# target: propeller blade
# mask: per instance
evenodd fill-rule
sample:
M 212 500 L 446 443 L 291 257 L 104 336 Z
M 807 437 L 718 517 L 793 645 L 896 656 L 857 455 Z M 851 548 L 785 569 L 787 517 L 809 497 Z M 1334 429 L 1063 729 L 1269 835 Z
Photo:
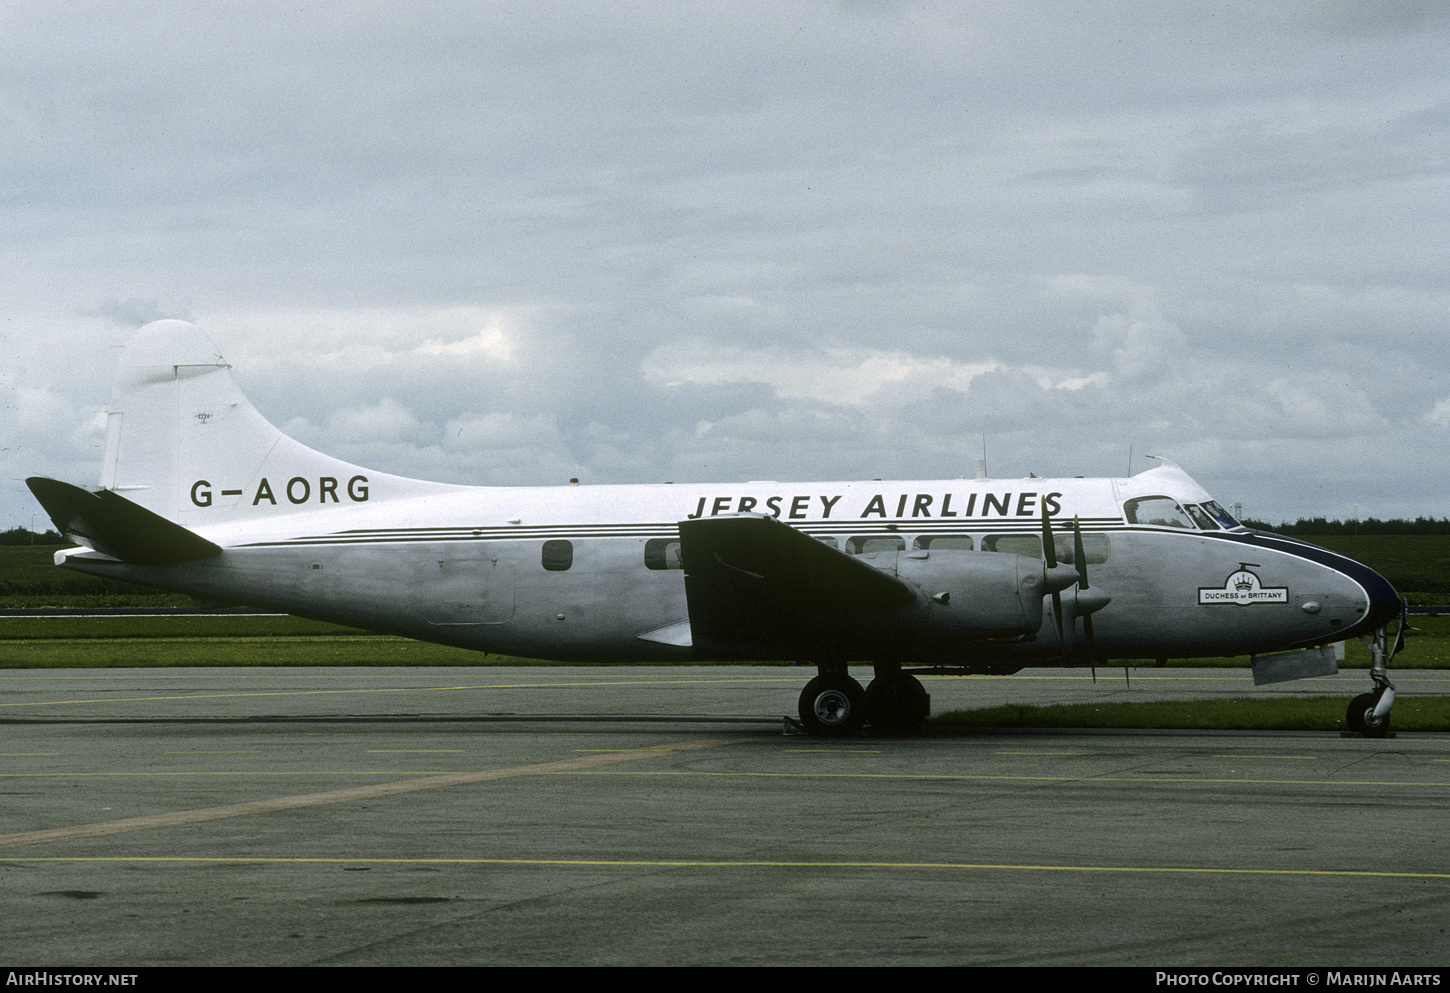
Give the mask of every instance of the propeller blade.
M 1047 508 L 1044 501 L 1041 512 L 1042 520 L 1042 545 L 1046 569 L 1045 576 L 1050 577 L 1058 566 Z M 1049 581 L 1053 610 L 1060 649 L 1065 657 L 1067 655 L 1060 588 Z
M 1401 604 L 1402 608 L 1395 641 L 1389 652 L 1386 664 L 1401 650 L 1405 647 L 1405 639 L 1406 635 L 1408 603 L 1407 598 L 1401 597 Z
M 1086 590 L 1089 585 L 1087 571 L 1087 563 L 1082 535 L 1078 516 L 1074 515 L 1073 523 L 1074 545 L 1074 565 L 1078 572 L 1079 578 L 1078 591 Z M 1094 683 L 1096 679 L 1091 612 L 1082 613 L 1084 644 Z
M 1079 576 L 1079 589 L 1086 589 L 1089 585 L 1087 573 L 1087 565 L 1079 519 L 1077 515 L 1074 515 L 1073 523 L 1074 535 L 1074 564 Z

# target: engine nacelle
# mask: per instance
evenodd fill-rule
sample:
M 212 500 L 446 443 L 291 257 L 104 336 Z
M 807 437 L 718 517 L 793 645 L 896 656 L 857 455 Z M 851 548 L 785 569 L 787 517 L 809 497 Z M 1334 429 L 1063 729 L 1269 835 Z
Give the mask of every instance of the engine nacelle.
M 926 615 L 920 619 L 931 634 L 983 639 L 1034 635 L 1043 623 L 1043 596 L 1075 583 L 1077 574 L 1068 566 L 1049 571 L 1040 559 L 1016 554 L 959 550 L 915 550 L 895 553 L 895 562 L 888 566 L 880 552 L 872 564 L 915 586 L 923 595 Z

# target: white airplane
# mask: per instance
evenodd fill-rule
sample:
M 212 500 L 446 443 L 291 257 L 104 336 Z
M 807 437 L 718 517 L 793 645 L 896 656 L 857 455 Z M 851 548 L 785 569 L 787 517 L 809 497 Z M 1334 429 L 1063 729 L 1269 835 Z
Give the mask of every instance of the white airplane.
M 818 667 L 799 700 L 800 722 L 813 734 L 916 728 L 928 716 L 929 699 L 915 673 L 1009 673 L 1029 665 L 1090 665 L 1119 660 L 1251 655 L 1262 682 L 1335 671 L 1330 643 L 1369 635 L 1374 643 L 1373 689 L 1350 705 L 1350 727 L 1384 734 L 1393 702 L 1386 631 L 1404 608 L 1388 581 L 1359 563 L 1307 543 L 1245 529 L 1178 467 L 1167 462 L 1128 478 L 992 479 L 501 488 L 440 484 L 385 474 L 333 459 L 284 436 L 244 398 L 212 339 L 189 323 L 164 319 L 140 328 L 126 349 L 111 399 L 101 486 L 89 489 L 37 476 L 27 482 L 59 531 L 80 546 L 56 553 L 58 566 L 144 585 L 489 652 L 573 662 L 794 659 Z M 865 689 L 848 674 L 848 661 L 872 665 L 875 679 Z

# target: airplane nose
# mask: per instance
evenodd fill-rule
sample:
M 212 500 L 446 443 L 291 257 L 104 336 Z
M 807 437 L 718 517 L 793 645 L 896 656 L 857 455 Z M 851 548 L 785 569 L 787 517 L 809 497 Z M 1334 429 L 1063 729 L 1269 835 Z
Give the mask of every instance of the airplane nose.
M 1335 586 L 1339 587 L 1350 603 L 1365 603 L 1359 618 L 1335 633 L 1334 640 L 1338 641 L 1370 634 L 1400 617 L 1402 609 L 1402 600 L 1389 581 L 1374 570 L 1350 558 L 1298 539 L 1254 531 L 1248 538 L 1249 543 L 1283 552 L 1311 561 L 1335 574 Z
M 1368 601 L 1364 614 L 1345 634 L 1345 638 L 1367 635 L 1399 618 L 1403 607 L 1401 598 L 1390 583 L 1376 571 L 1354 560 L 1331 553 L 1326 553 L 1329 557 L 1328 561 L 1321 559 L 1321 563 L 1334 569 L 1342 575 L 1356 583 L 1364 590 Z
M 1308 543 L 1298 542 L 1295 552 L 1333 570 L 1341 576 L 1363 589 L 1367 603 L 1361 618 L 1341 633 L 1344 639 L 1367 635 L 1399 618 L 1402 611 L 1402 600 L 1390 582 L 1373 569 L 1349 558 Z
M 1401 616 L 1403 605 L 1402 599 L 1387 580 L 1375 571 L 1357 563 L 1352 563 L 1361 571 L 1360 575 L 1350 575 L 1364 586 L 1369 596 L 1370 602 L 1366 617 L 1363 623 L 1369 631 L 1382 627 Z

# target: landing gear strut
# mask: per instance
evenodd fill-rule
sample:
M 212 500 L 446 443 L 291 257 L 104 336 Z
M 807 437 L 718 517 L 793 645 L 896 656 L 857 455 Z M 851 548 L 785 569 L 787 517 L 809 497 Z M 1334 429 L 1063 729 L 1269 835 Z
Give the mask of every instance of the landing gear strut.
M 1383 737 L 1388 733 L 1390 726 L 1390 712 L 1395 696 L 1394 688 L 1387 676 L 1387 663 L 1404 645 L 1405 609 L 1402 600 L 1402 613 L 1396 639 L 1392 646 L 1388 640 L 1386 627 L 1375 630 L 1371 647 L 1371 665 L 1370 674 L 1375 686 L 1370 692 L 1356 696 L 1350 703 L 1346 715 L 1346 725 L 1349 731 L 1359 733 L 1369 737 Z

